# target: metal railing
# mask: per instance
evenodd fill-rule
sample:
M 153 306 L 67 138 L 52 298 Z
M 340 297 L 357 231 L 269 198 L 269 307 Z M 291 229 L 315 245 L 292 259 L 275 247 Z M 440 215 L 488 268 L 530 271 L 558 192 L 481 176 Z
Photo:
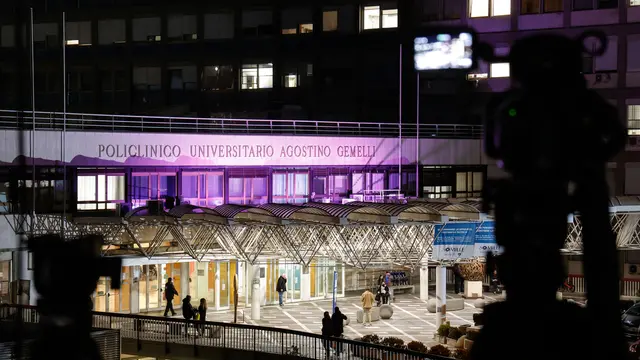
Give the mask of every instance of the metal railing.
M 22 124 L 19 118 L 20 112 L 12 110 L 0 110 L 0 129 L 51 130 L 121 132 L 193 133 L 218 134 L 277 135 L 324 136 L 398 137 L 399 133 L 398 123 L 351 122 L 345 121 L 282 120 L 173 117 L 134 115 L 118 115 L 75 113 L 67 113 L 66 117 L 60 112 L 35 112 L 35 119 L 30 111 L 22 112 L 23 117 Z M 427 138 L 476 139 L 482 136 L 482 125 L 437 124 L 420 124 L 420 137 Z M 416 123 L 402 123 L 402 135 L 408 137 L 416 137 Z
M 199 322 L 180 319 L 114 313 L 94 312 L 92 325 L 96 328 L 119 330 L 122 338 L 137 341 L 140 350 L 142 342 L 151 342 L 164 343 L 166 350 L 173 344 L 191 346 L 197 353 L 199 347 L 213 347 L 251 351 L 316 359 L 329 358 L 327 349 L 342 350 L 342 359 L 383 359 L 406 360 L 443 360 L 448 358 L 351 340 L 340 338 L 326 338 L 321 335 L 286 329 L 239 324 L 212 322 Z M 40 318 L 35 307 L 16 305 L 1 305 L 0 310 L 0 321 L 13 321 L 18 311 L 22 312 L 22 320 L 27 323 L 38 323 Z

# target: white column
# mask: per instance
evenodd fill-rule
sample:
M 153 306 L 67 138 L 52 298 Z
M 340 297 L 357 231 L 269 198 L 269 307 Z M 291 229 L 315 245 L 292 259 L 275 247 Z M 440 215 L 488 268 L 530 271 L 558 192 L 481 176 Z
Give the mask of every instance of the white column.
M 11 267 L 13 272 L 11 279 L 12 281 L 21 280 L 25 280 L 29 281 L 28 295 L 25 290 L 18 299 L 18 303 L 22 304 L 37 305 L 37 300 L 39 296 L 35 287 L 33 270 L 29 270 L 29 260 L 28 251 L 14 251 L 12 254 L 12 262 Z
M 311 287 L 310 280 L 311 282 L 309 267 L 304 267 L 302 268 L 301 277 L 301 282 L 300 286 L 301 292 L 301 300 L 304 301 L 309 301 L 310 299 Z
M 262 288 L 260 278 L 260 266 L 250 266 L 251 272 L 251 319 L 255 321 L 256 320 L 260 320 L 260 311 L 262 296 Z
M 438 265 L 436 268 L 436 329 L 442 324 L 446 322 L 446 266 Z
M 419 277 L 420 279 L 420 299 L 425 301 L 428 300 L 429 281 L 428 277 L 429 273 L 428 264 L 426 263 L 421 265 Z
M 216 310 L 220 309 L 220 291 L 221 287 L 220 280 L 220 263 L 216 261 L 215 266 L 216 271 L 215 274 L 215 281 L 214 287 L 215 285 L 214 296 L 214 302 L 215 308 Z

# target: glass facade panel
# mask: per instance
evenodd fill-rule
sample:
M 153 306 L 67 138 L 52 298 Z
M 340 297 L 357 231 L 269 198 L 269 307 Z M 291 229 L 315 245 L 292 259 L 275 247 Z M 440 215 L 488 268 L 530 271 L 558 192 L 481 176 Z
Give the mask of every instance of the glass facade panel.
M 224 173 L 220 171 L 218 172 L 209 172 L 199 173 L 191 172 L 182 174 L 182 181 L 181 186 L 183 202 L 196 206 L 209 207 L 214 207 L 224 203 Z
M 272 201 L 275 203 L 304 203 L 308 201 L 309 197 L 309 172 L 291 171 L 285 171 L 274 172 L 272 179 L 273 184 L 272 189 Z
M 229 281 L 229 262 L 219 262 L 220 280 L 220 307 L 228 307 L 230 303 L 229 302 L 229 296 L 230 290 Z
M 176 191 L 177 177 L 175 173 L 133 173 L 131 180 L 131 188 L 130 188 L 132 207 L 135 208 L 145 206 L 147 200 L 161 199 L 164 198 L 177 196 Z
M 159 265 L 154 264 L 152 265 L 148 265 L 148 277 L 147 275 L 149 285 L 148 288 L 148 307 L 150 310 L 160 308 L 164 306 L 160 301 L 160 291 L 159 291 L 162 286 L 162 280 L 158 273 Z
M 121 296 L 120 298 L 121 310 L 123 312 L 129 312 L 131 308 L 131 296 L 130 298 L 132 280 L 130 267 L 124 266 L 122 269 L 122 276 L 120 292 Z
M 125 199 L 125 178 L 124 174 L 112 173 L 106 174 L 86 173 L 82 173 L 77 176 L 77 210 L 111 210 L 116 208 L 116 203 L 122 203 Z

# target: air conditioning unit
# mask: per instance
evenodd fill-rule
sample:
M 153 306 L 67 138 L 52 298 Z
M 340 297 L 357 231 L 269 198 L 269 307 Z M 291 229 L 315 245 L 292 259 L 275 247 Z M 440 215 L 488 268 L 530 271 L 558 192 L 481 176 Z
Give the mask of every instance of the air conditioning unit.
M 164 205 L 162 200 L 148 200 L 146 203 L 148 210 L 149 215 L 153 216 L 160 215 L 164 212 Z

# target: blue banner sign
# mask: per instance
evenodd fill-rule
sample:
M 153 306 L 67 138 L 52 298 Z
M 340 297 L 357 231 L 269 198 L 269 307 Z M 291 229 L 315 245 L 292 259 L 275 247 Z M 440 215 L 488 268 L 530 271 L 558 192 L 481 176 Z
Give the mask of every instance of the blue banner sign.
M 477 227 L 474 244 L 474 256 L 478 257 L 482 257 L 486 256 L 487 252 L 492 252 L 496 254 L 502 253 L 502 248 L 496 242 L 494 231 L 494 221 L 486 221 L 477 224 Z
M 497 245 L 494 233 L 494 221 L 486 221 L 484 222 L 451 222 L 435 226 L 435 239 L 433 247 L 432 260 L 449 260 L 466 259 L 476 257 L 484 257 L 488 251 L 496 253 L 502 252 L 501 247 Z
M 477 223 L 467 222 L 452 222 L 435 226 L 435 239 L 433 247 L 432 260 L 454 260 L 462 258 L 470 258 L 474 256 L 474 242 Z
M 338 272 L 336 271 L 334 271 L 333 288 L 333 293 L 332 310 L 332 314 L 333 312 L 334 314 L 337 303 L 336 302 L 337 289 L 338 283 Z

